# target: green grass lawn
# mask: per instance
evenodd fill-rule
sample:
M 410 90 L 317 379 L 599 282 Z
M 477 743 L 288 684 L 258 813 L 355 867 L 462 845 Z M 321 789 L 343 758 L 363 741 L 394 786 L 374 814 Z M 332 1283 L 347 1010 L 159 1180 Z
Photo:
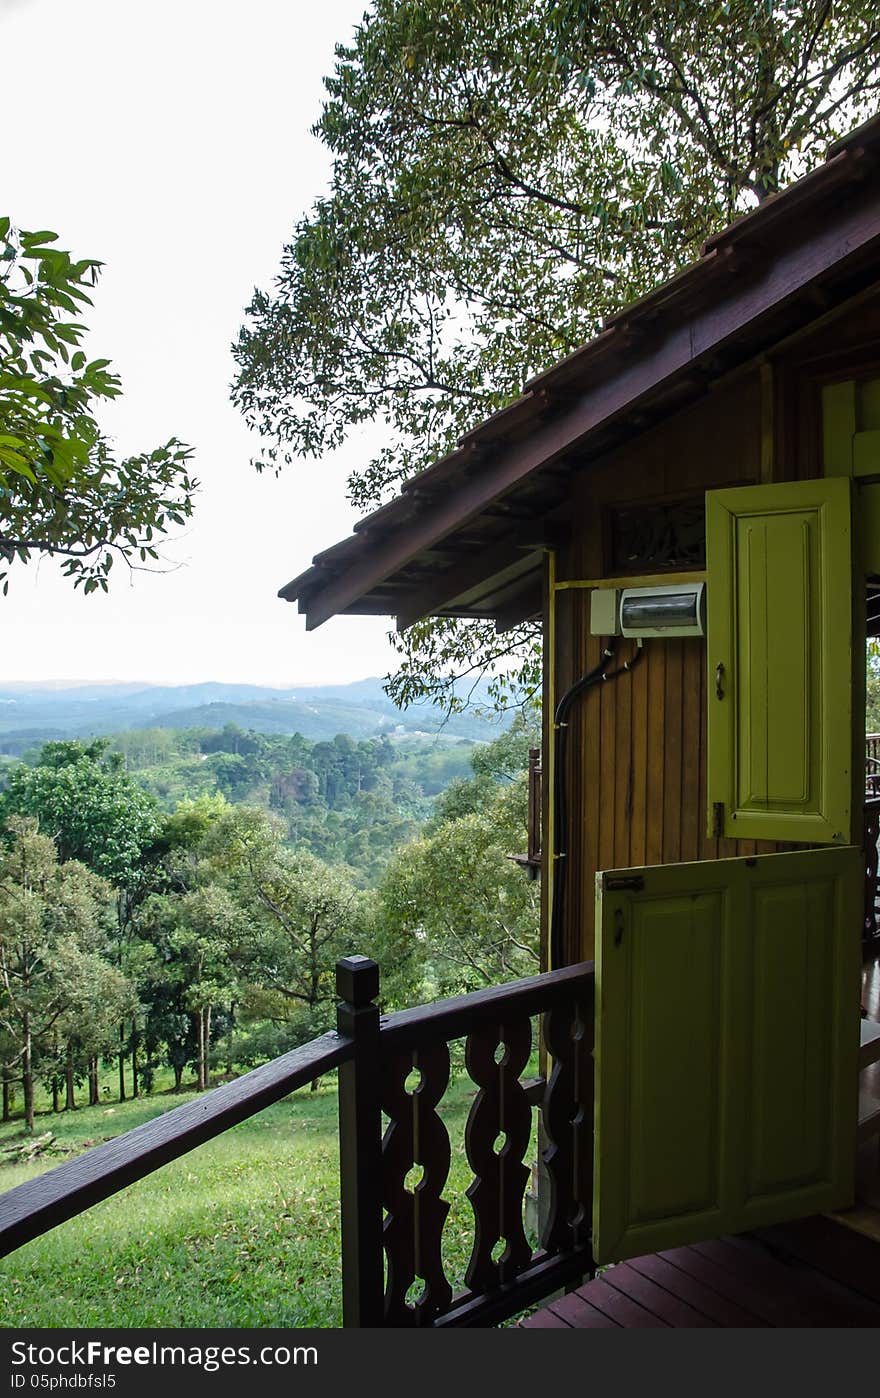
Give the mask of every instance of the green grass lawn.
M 337 1326 L 341 1324 L 337 1102 L 335 1081 L 327 1077 L 317 1092 L 299 1092 L 0 1260 L 0 1325 L 7 1327 L 262 1327 Z M 452 1082 L 442 1109 L 452 1141 L 452 1166 L 445 1196 L 453 1203 L 445 1233 L 445 1255 L 453 1286 L 460 1287 L 473 1237 L 472 1210 L 463 1192 L 472 1178 L 464 1153 L 464 1122 L 475 1089 L 464 1074 Z M 38 1117 L 37 1134 L 52 1129 L 60 1145 L 79 1150 L 128 1129 L 192 1098 L 159 1092 L 151 1097 Z M 58 1157 L 27 1164 L 0 1164 L 0 1192 L 57 1164 Z M 19 1121 L 0 1128 L 0 1148 L 23 1138 Z

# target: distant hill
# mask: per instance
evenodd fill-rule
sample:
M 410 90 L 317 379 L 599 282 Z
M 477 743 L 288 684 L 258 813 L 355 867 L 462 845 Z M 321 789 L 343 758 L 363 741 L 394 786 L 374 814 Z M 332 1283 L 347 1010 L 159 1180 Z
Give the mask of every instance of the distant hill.
M 87 738 L 124 730 L 149 727 L 222 729 L 228 723 L 270 734 L 299 733 L 312 741 L 332 738 L 340 732 L 360 739 L 384 733 L 438 733 L 477 740 L 491 739 L 508 721 L 469 710 L 446 721 L 437 710 L 425 704 L 400 711 L 386 698 L 380 678 L 368 678 L 345 685 L 299 686 L 284 690 L 252 685 L 209 682 L 184 686 L 143 686 L 128 684 L 11 684 L 0 687 L 0 752 L 15 756 L 42 741 L 67 737 Z M 485 701 L 485 690 L 471 702 Z

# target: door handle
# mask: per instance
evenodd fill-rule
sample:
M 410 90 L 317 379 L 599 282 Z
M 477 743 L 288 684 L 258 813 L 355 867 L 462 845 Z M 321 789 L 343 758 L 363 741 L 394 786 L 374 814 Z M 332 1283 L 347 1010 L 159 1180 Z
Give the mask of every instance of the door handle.
M 720 700 L 724 698 L 724 690 L 723 685 L 725 670 L 723 663 L 719 662 L 716 667 L 715 672 L 715 686 L 716 698 Z

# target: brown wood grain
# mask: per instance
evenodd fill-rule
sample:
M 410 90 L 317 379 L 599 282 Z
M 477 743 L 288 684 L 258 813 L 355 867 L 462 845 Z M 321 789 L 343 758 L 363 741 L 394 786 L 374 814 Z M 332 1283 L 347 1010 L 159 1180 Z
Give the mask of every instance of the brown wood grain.
M 579 1292 L 575 1291 L 568 1295 L 550 1303 L 547 1309 L 558 1319 L 575 1329 L 613 1329 L 620 1328 L 617 1322 L 587 1302 Z M 536 1316 L 522 1323 L 525 1327 L 536 1324 Z
M 666 1321 L 613 1286 L 605 1278 L 611 1274 L 606 1274 L 592 1282 L 580 1292 L 588 1302 L 624 1328 L 667 1328 Z
M 648 755 L 645 773 L 647 818 L 646 864 L 658 864 L 663 862 L 663 823 L 665 778 L 666 774 L 665 743 L 666 721 L 665 697 L 666 649 L 664 643 L 649 647 L 644 661 L 649 673 L 648 706 Z
M 743 1309 L 730 1300 L 707 1287 L 701 1285 L 685 1272 L 655 1254 L 630 1260 L 630 1267 L 661 1286 L 672 1295 L 678 1297 L 722 1327 L 727 1328 L 762 1328 L 766 1324 L 757 1315 Z
M 381 1047 L 383 1056 L 441 1040 L 450 1041 L 480 1028 L 497 1023 L 500 1016 L 539 1014 L 566 1003 L 588 990 L 594 978 L 593 962 L 584 962 L 556 970 L 410 1009 L 395 1012 L 381 1020 Z
M 633 866 L 646 864 L 647 806 L 647 793 L 646 774 L 648 759 L 649 667 L 645 655 L 631 676 L 632 697 L 631 712 L 632 737 L 631 746 L 631 770 L 632 804 L 630 839 L 630 861 Z
M 635 775 L 633 768 L 633 689 L 636 673 L 645 659 L 640 655 L 634 671 L 622 674 L 613 683 L 617 692 L 608 696 L 616 711 L 616 754 L 613 810 L 614 814 L 613 848 L 615 865 L 632 865 L 631 833 Z M 630 643 L 626 643 L 626 653 L 633 654 Z
M 673 1328 L 880 1328 L 880 1305 L 863 1291 L 865 1284 L 877 1294 L 876 1277 L 877 1245 L 825 1219 L 813 1218 L 747 1235 L 670 1249 L 609 1267 L 598 1277 L 578 1287 L 572 1295 L 551 1302 L 554 1314 L 572 1328 L 596 1328 L 596 1309 L 623 1328 L 659 1327 L 662 1323 Z M 540 1329 L 543 1311 L 529 1321 Z
M 666 645 L 666 678 L 664 698 L 665 724 L 663 746 L 664 766 L 664 795 L 662 813 L 662 831 L 661 846 L 663 863 L 678 862 L 681 858 L 682 779 L 682 707 L 683 703 L 682 662 L 682 641 L 676 638 L 660 643 Z
M 674 1293 L 665 1289 L 653 1279 L 643 1275 L 628 1262 L 610 1269 L 603 1275 L 609 1284 L 675 1328 L 704 1328 L 713 1327 L 714 1323 L 704 1312 L 695 1308 Z
M 680 858 L 686 861 L 694 861 L 700 858 L 701 830 L 704 824 L 705 802 L 701 785 L 701 713 L 704 703 L 703 683 L 705 646 L 698 640 L 685 639 L 681 643 L 682 655 L 681 808 L 681 835 Z
M 615 813 L 614 809 L 617 759 L 617 714 L 621 696 L 618 685 L 630 682 L 627 677 L 602 684 L 598 689 L 599 709 L 599 735 L 600 745 L 599 760 L 598 825 L 598 868 L 616 868 L 615 829 Z M 623 654 L 623 645 L 619 644 L 619 654 Z M 614 667 L 622 662 L 616 657 Z

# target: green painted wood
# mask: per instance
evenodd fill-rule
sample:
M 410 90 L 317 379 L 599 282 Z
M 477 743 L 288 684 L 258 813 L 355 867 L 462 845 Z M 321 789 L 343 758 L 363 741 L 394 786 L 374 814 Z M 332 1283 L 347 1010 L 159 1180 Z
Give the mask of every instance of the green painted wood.
M 850 479 L 842 477 L 707 492 L 708 789 L 709 829 L 716 829 L 716 808 L 723 807 L 722 829 L 725 837 L 815 843 L 850 843 L 852 818 L 852 556 Z
M 855 433 L 852 442 L 853 477 L 874 477 L 880 475 L 880 428 L 872 428 Z
M 847 1205 L 852 1199 L 857 1116 L 862 855 L 850 847 L 617 871 L 597 875 L 596 1058 L 594 1257 L 601 1264 Z
M 824 471 L 826 476 L 880 476 L 880 377 L 862 380 L 849 380 L 824 386 L 822 393 L 823 446 Z
M 824 460 L 824 472 L 826 476 L 852 476 L 852 440 L 857 428 L 856 384 L 854 379 L 825 386 L 822 392 L 823 448 Z

